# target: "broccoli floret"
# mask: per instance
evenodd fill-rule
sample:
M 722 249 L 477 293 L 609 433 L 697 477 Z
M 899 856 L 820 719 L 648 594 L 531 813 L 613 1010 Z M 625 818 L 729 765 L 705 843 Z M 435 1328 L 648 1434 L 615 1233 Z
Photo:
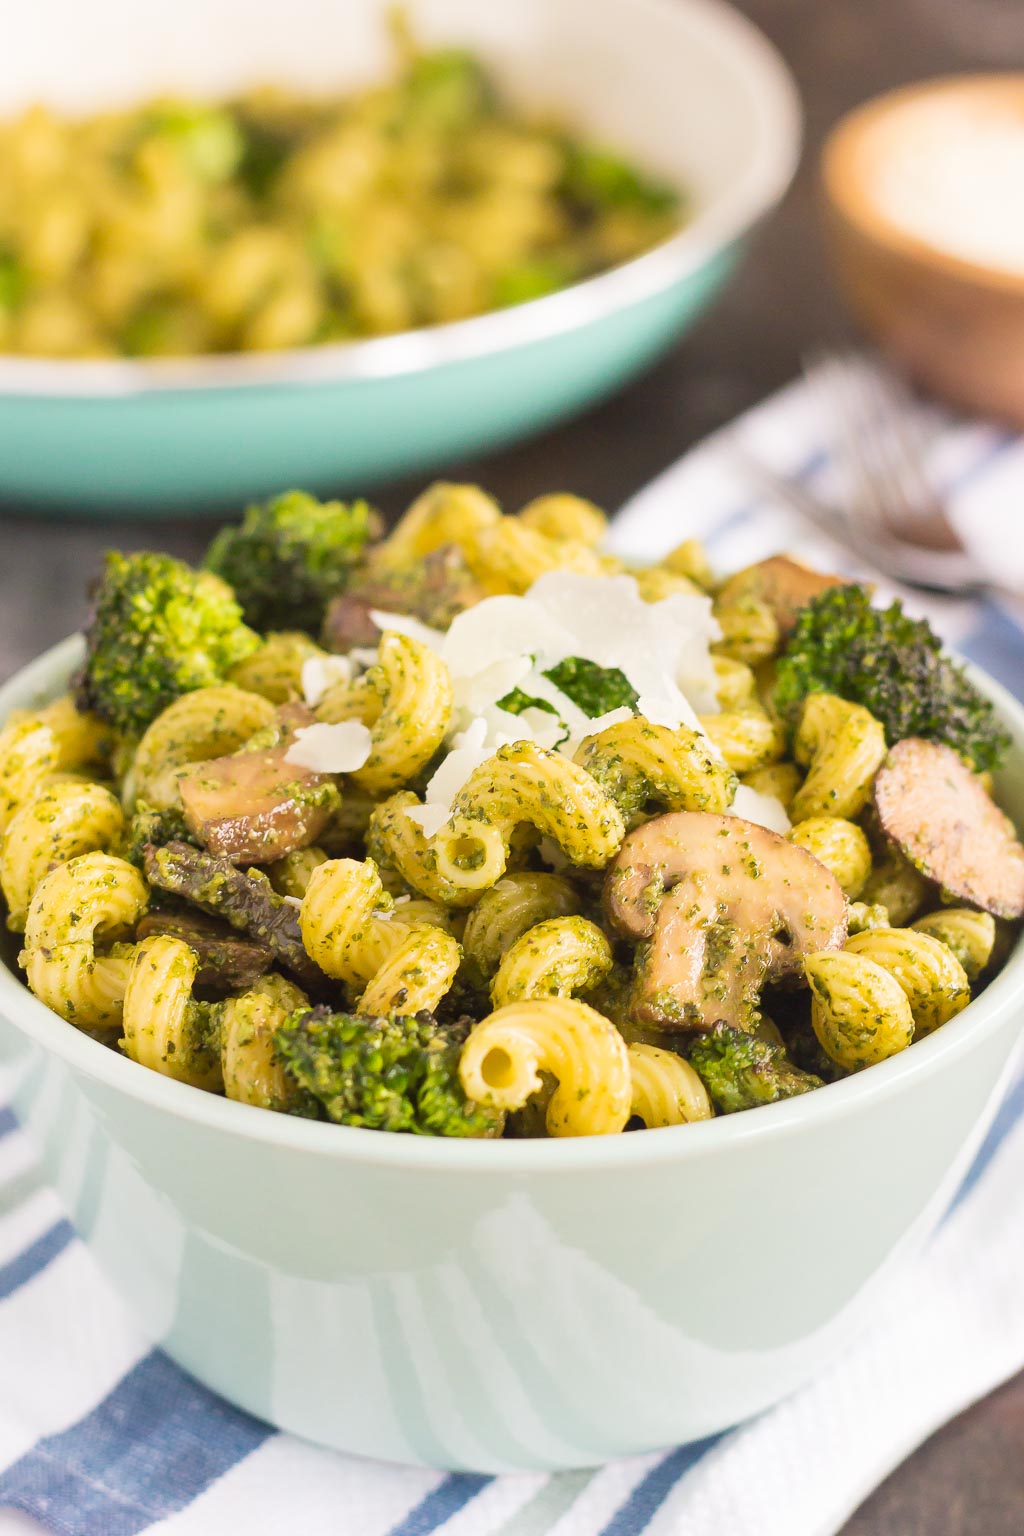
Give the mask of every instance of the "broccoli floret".
M 278 1053 L 294 1080 L 322 1103 L 331 1121 L 387 1131 L 466 1137 L 490 1136 L 500 1129 L 500 1118 L 495 1112 L 467 1100 L 458 1078 L 458 1063 L 466 1027 L 440 1026 L 430 1013 L 369 1019 L 321 1007 L 293 1013 L 274 1035 Z
M 708 1032 L 699 1036 L 690 1049 L 689 1061 L 703 1081 L 717 1111 L 725 1115 L 800 1094 L 822 1086 L 822 1079 L 793 1067 L 782 1049 L 732 1025 L 718 1023 Z
M 670 215 L 680 207 L 679 193 L 668 185 L 643 175 L 622 158 L 606 150 L 570 143 L 566 148 L 566 163 L 563 184 L 565 194 L 588 211 L 603 211 L 611 209 L 624 209 L 652 216 Z
M 144 552 L 127 555 L 112 551 L 107 555 L 104 572 L 93 592 L 93 612 L 86 634 L 86 659 L 74 682 L 77 707 L 96 714 L 128 735 L 139 735 L 164 708 L 185 692 L 223 682 L 230 669 L 259 646 L 259 637 L 242 622 L 241 612 L 230 589 L 211 572 L 196 572 L 182 562 L 164 554 Z
M 908 617 L 897 600 L 885 609 L 874 608 L 863 585 L 830 587 L 801 609 L 794 631 L 777 665 L 775 706 L 790 725 L 795 725 L 804 699 L 813 692 L 829 692 L 866 707 L 883 725 L 889 745 L 912 735 L 949 745 L 980 770 L 995 767 L 1008 748 L 1009 738 L 999 725 L 993 706 L 973 685 L 962 668 L 947 656 L 927 621 Z
M 120 856 L 140 870 L 144 869 L 144 853 L 147 845 L 162 847 L 171 842 L 182 842 L 199 846 L 188 826 L 180 807 L 158 809 L 141 799 L 136 805 L 132 817 L 126 828 L 118 851 Z
M 587 715 L 593 718 L 620 707 L 636 708 L 638 695 L 622 671 L 617 668 L 606 668 L 580 657 L 568 657 L 541 674 L 549 680 Z M 499 707 L 512 714 L 520 714 L 529 706 L 554 714 L 558 712 L 550 702 L 530 695 L 517 687 L 498 701 Z
M 140 125 L 141 138 L 159 137 L 176 146 L 184 162 L 201 180 L 213 183 L 223 182 L 235 172 L 244 154 L 244 139 L 239 126 L 229 108 L 177 100 L 166 100 L 155 104 L 147 110 Z
M 348 505 L 338 501 L 322 502 L 302 491 L 289 491 L 265 503 L 249 506 L 240 525 L 224 528 L 212 542 L 204 564 L 232 586 L 248 623 L 261 630 L 298 629 L 313 633 L 319 630 L 329 601 L 343 590 L 353 567 L 368 540 L 378 533 L 378 518 L 363 500 Z

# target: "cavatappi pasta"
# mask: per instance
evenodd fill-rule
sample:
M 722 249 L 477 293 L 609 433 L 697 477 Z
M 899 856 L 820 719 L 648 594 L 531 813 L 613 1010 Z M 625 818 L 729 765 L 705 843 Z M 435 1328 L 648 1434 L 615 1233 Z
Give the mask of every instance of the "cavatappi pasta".
M 685 216 L 682 194 L 603 148 L 588 145 L 557 122 L 513 111 L 481 62 L 457 47 L 418 52 L 400 27 L 398 68 L 393 79 L 344 96 L 303 96 L 271 86 L 222 102 L 166 97 L 87 117 L 69 117 L 39 103 L 0 124 L 0 351 L 59 357 L 154 356 L 296 348 L 453 321 L 544 296 L 637 255 L 675 232 Z M 568 526 L 593 539 L 593 518 L 544 510 L 530 520 L 545 533 Z
M 168 1079 L 254 1107 L 371 1128 L 485 1137 L 594 1135 L 682 1126 L 806 1091 L 895 1055 L 952 1021 L 1001 964 L 1024 903 L 1024 852 L 977 774 L 955 814 L 979 816 L 985 867 L 933 865 L 914 841 L 933 795 L 935 826 L 943 825 L 942 784 L 924 739 L 892 736 L 888 709 L 811 686 L 793 707 L 777 705 L 802 604 L 845 588 L 780 557 L 719 586 L 694 540 L 638 574 L 601 550 L 604 514 L 576 495 L 541 495 L 512 517 L 478 487 L 437 483 L 365 554 L 332 600 L 373 615 L 374 643 L 337 644 L 346 614 L 260 636 L 220 672 L 209 654 L 160 657 L 160 700 L 135 733 L 107 724 L 107 688 L 124 704 L 137 676 L 104 653 L 94 625 L 75 692 L 11 718 L 0 729 L 0 886 L 29 987 L 66 1021 Z M 174 624 L 147 587 L 117 633 L 146 667 Z M 912 790 L 902 832 L 900 799 L 874 791 L 894 762 Z M 195 681 L 166 700 L 168 673 Z M 794 572 L 800 601 L 778 584 Z

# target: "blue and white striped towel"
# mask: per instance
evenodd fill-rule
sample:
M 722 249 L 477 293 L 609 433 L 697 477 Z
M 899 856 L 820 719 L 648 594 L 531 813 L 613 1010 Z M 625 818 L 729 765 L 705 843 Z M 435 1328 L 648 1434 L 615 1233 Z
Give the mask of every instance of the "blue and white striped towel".
M 945 1222 L 914 1268 L 894 1282 L 871 1333 L 813 1383 L 761 1418 L 707 1442 L 578 1473 L 491 1478 L 386 1467 L 313 1448 L 239 1413 L 184 1376 L 141 1332 L 101 1276 L 38 1177 L 28 1146 L 4 1108 L 0 1068 L 0 1536 L 48 1529 L 63 1536 L 129 1536 L 145 1530 L 176 1536 L 275 1536 L 284 1528 L 315 1536 L 556 1536 L 831 1536 L 871 1488 L 934 1428 L 1024 1366 L 1024 1077 L 1013 1086 Z M 616 546 L 638 556 L 656 555 L 691 531 L 703 535 L 723 569 L 785 547 L 832 566 L 838 553 L 796 527 L 785 513 L 752 498 L 719 436 L 692 453 L 631 502 L 615 524 Z M 1024 592 L 1024 540 L 1017 531 L 1024 490 L 1024 445 L 988 427 L 942 421 L 933 463 L 977 552 Z M 831 472 L 829 448 L 805 390 L 794 386 L 750 414 L 738 427 L 750 446 L 779 467 L 825 485 Z M 951 602 L 929 610 L 947 637 L 1015 690 L 1024 691 L 1024 609 Z

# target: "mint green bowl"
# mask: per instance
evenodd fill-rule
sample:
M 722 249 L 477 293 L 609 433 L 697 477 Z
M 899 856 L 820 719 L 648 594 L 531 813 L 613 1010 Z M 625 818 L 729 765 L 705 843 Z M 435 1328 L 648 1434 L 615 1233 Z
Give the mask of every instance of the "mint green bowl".
M 125 1301 L 175 1360 L 224 1397 L 283 1428 L 342 1450 L 398 1461 L 472 1470 L 573 1467 L 702 1437 L 770 1406 L 818 1371 L 873 1314 L 883 1281 L 933 1230 L 988 1126 L 1020 1031 L 1024 1006 L 1024 946 L 1019 945 L 1002 972 L 967 1010 L 898 1057 L 802 1098 L 691 1126 L 579 1141 L 468 1142 L 406 1137 L 292 1119 L 205 1094 L 140 1067 L 76 1031 L 36 1001 L 12 972 L 0 966 L 0 1072 L 14 1084 L 14 1106 L 82 1236 Z M 59 692 L 81 651 L 75 639 L 53 649 L 0 690 L 0 716 Z M 996 685 L 975 674 L 1013 733 L 1013 753 L 998 789 L 1018 823 L 1024 821 L 1024 710 Z
M 0 498 L 25 506 L 99 515 L 215 509 L 295 484 L 357 492 L 383 477 L 421 471 L 536 431 L 606 395 L 642 369 L 700 314 L 732 269 L 746 235 L 786 190 L 799 150 L 799 110 L 790 76 L 761 33 L 720 0 L 519 0 L 512 10 L 471 0 L 419 0 L 407 8 L 424 41 L 467 43 L 487 61 L 513 100 L 535 110 L 552 109 L 598 142 L 607 142 L 693 196 L 693 217 L 682 231 L 639 259 L 548 298 L 476 319 L 369 341 L 288 352 L 143 361 L 0 358 Z M 166 89 L 220 95 L 268 77 L 310 90 L 337 89 L 378 76 L 387 65 L 383 49 L 386 0 L 351 0 L 329 7 L 316 0 L 218 0 L 211 29 L 209 0 L 179 0 L 163 26 L 136 26 L 132 0 L 37 0 L 8 17 L 0 65 L 0 116 L 39 98 L 71 111 L 138 99 Z M 82 71 L 100 35 L 105 55 Z

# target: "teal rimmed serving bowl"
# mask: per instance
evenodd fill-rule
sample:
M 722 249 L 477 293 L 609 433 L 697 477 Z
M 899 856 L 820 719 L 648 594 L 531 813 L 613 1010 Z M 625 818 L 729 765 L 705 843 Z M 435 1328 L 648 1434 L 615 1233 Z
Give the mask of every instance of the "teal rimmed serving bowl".
M 796 165 L 800 114 L 791 76 L 760 32 L 720 0 L 519 0 L 513 5 L 487 5 L 475 0 L 416 0 L 408 9 L 424 43 L 462 42 L 481 54 L 515 103 L 555 111 L 592 139 L 608 144 L 692 195 L 694 215 L 679 233 L 633 261 L 552 296 L 466 321 L 375 339 L 286 352 L 154 360 L 49 360 L 0 355 L 0 498 L 16 505 L 99 515 L 211 510 L 299 483 L 314 490 L 359 491 L 383 477 L 423 470 L 535 431 L 605 395 L 646 365 L 697 317 L 729 273 L 751 228 L 781 197 Z M 342 89 L 380 76 L 386 67 L 385 0 L 350 0 L 329 7 L 318 0 L 184 0 L 140 24 L 132 0 L 36 0 L 8 16 L 0 59 L 0 116 L 40 98 L 70 112 L 133 101 L 170 89 L 215 97 L 269 78 L 307 90 Z
M 126 1302 L 176 1361 L 224 1397 L 282 1428 L 346 1451 L 393 1460 L 484 1471 L 579 1466 L 703 1437 L 773 1404 L 815 1373 L 871 1317 L 890 1274 L 933 1231 L 992 1118 L 1024 1016 L 1024 946 L 1019 944 L 1000 974 L 964 1012 L 898 1057 L 798 1099 L 699 1124 L 591 1140 L 466 1142 L 401 1136 L 290 1118 L 208 1095 L 143 1068 L 76 1031 L 33 997 L 10 968 L 0 965 L 0 1079 L 82 1237 Z M 81 653 L 74 639 L 41 657 L 0 690 L 0 718 L 59 693 Z M 1014 738 L 998 791 L 1013 816 L 1024 823 L 1024 708 L 977 672 Z

